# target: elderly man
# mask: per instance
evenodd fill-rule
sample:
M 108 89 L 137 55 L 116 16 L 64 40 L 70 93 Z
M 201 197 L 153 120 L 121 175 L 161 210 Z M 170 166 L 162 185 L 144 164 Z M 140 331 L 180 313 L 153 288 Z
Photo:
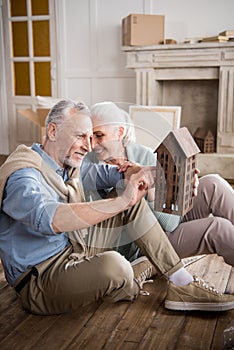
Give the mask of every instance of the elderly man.
M 96 165 L 96 186 L 103 188 L 119 184 L 123 186 L 122 181 L 125 173 L 124 189 L 119 196 L 88 203 L 84 201 L 83 190 L 79 172 L 84 157 L 90 149 L 90 138 L 92 134 L 92 124 L 89 111 L 84 104 L 68 100 L 62 100 L 51 109 L 46 120 L 46 136 L 43 144 L 33 144 L 31 148 L 21 145 L 10 156 L 0 170 L 0 195 L 1 201 L 0 224 L 0 254 L 7 281 L 13 286 L 20 297 L 24 308 L 35 314 L 56 314 L 70 311 L 97 300 L 102 299 L 114 302 L 121 300 L 134 300 L 140 292 L 145 279 L 149 276 L 142 263 L 133 266 L 121 255 L 110 248 L 115 245 L 124 224 L 133 239 L 158 273 L 169 280 L 165 306 L 170 309 L 181 310 L 226 310 L 234 308 L 234 297 L 230 295 L 220 294 L 200 280 L 194 278 L 186 271 L 163 231 L 143 198 L 153 182 L 150 168 L 141 169 L 128 177 L 128 168 L 124 174 L 116 168 L 103 165 Z M 88 246 L 85 239 L 87 233 L 91 238 Z M 90 187 L 93 178 L 90 176 Z

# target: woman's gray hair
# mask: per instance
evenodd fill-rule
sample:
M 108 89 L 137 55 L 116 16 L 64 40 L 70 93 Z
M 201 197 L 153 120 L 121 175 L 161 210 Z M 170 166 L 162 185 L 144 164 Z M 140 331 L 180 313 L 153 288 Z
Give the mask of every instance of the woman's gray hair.
M 124 148 L 127 145 L 136 141 L 135 131 L 134 124 L 130 116 L 127 112 L 120 108 L 114 103 L 109 101 L 107 102 L 102 102 L 94 104 L 90 109 L 91 113 L 91 118 L 98 120 L 99 125 L 120 125 L 124 127 L 124 132 L 123 143 Z
M 90 116 L 90 112 L 87 106 L 82 102 L 78 102 L 68 99 L 63 99 L 65 100 L 61 100 L 52 107 L 49 112 L 46 118 L 45 123 L 45 125 L 46 129 L 49 123 L 61 124 L 67 116 L 69 116 L 71 110 L 78 112 L 83 111 L 81 112 Z

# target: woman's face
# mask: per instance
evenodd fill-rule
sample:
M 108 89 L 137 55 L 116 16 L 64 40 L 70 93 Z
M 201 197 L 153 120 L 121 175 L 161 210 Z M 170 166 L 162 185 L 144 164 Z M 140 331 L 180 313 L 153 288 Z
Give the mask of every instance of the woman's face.
M 121 126 L 114 124 L 98 125 L 94 123 L 93 125 L 92 148 L 96 155 L 98 159 L 102 161 L 109 162 L 122 157 L 124 149 L 122 142 L 124 130 L 125 129 Z

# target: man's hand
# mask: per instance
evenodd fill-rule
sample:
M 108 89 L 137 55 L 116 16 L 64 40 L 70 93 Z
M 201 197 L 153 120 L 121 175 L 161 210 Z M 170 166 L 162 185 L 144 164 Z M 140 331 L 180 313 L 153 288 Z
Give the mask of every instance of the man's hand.
M 125 179 L 125 183 L 126 185 L 125 190 L 122 195 L 122 198 L 125 203 L 129 208 L 141 199 L 147 194 L 148 190 L 154 186 L 155 176 L 155 166 L 149 167 L 151 166 L 141 166 L 143 167 L 138 167 L 138 171 L 132 174 L 129 178 L 130 179 Z
M 132 175 L 137 173 L 141 171 L 145 172 L 145 174 L 148 178 L 148 188 L 150 188 L 154 185 L 155 181 L 156 173 L 156 166 L 143 166 L 137 163 L 135 163 L 128 161 L 126 161 L 118 167 L 119 172 L 124 172 L 124 178 L 128 180 L 129 180 Z

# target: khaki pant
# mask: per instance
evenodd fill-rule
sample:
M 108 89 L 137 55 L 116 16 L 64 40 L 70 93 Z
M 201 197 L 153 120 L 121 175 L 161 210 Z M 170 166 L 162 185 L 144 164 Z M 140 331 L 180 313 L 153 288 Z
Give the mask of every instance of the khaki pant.
M 167 233 L 169 239 L 180 258 L 182 258 L 198 254 L 211 253 L 216 253 L 224 258 L 225 262 L 233 266 L 234 266 L 234 192 L 231 186 L 223 179 L 218 175 L 206 175 L 201 178 L 199 182 L 198 193 L 197 197 L 195 197 L 193 209 L 185 215 L 182 222 L 175 231 L 171 233 Z
M 74 310 L 81 306 L 97 301 L 98 299 L 102 299 L 114 302 L 121 300 L 134 300 L 140 291 L 137 284 L 134 280 L 133 271 L 130 263 L 122 256 L 117 252 L 110 250 L 112 245 L 114 245 L 120 234 L 124 225 L 128 233 L 141 249 L 142 253 L 148 257 L 160 274 L 166 277 L 176 271 L 183 266 L 179 258 L 172 247 L 167 237 L 159 225 L 145 200 L 142 200 L 130 209 L 122 213 L 91 228 L 90 229 L 87 250 L 79 253 L 74 253 L 71 246 L 67 248 L 61 253 L 36 267 L 37 274 L 32 275 L 30 282 L 20 292 L 23 307 L 33 313 L 40 314 L 56 314 Z

